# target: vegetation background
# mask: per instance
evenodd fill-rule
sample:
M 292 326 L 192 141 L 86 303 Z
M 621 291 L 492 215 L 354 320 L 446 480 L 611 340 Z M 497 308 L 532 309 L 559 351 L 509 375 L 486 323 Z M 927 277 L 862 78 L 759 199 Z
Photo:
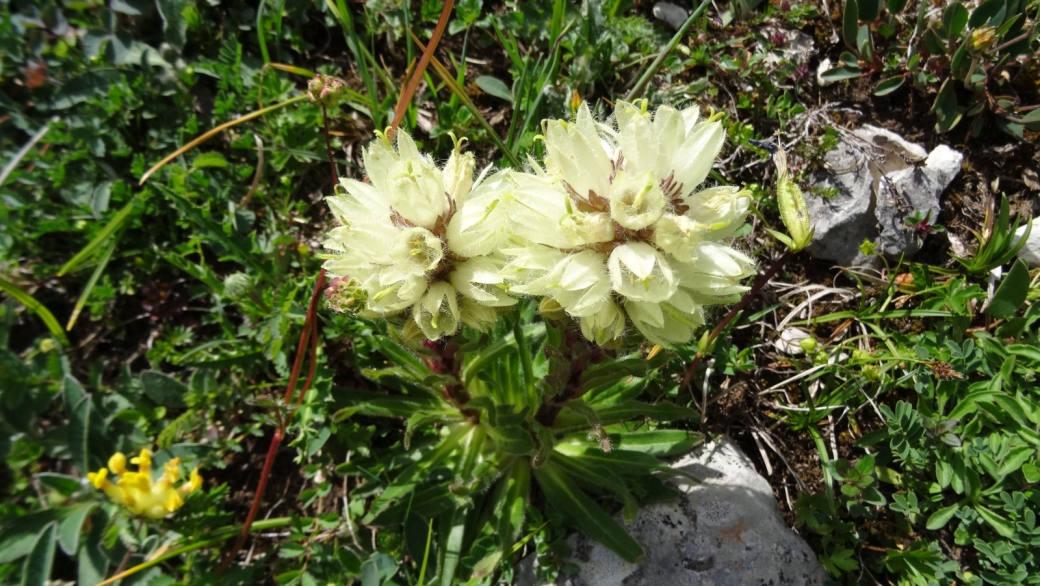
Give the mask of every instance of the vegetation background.
M 319 107 L 301 99 L 310 70 L 346 80 L 346 98 L 330 114 L 331 145 L 341 174 L 359 177 L 360 148 L 389 123 L 409 69 L 422 52 L 406 32 L 429 40 L 443 3 L 430 1 L 49 0 L 0 0 L 0 455 L 0 584 L 36 584 L 57 580 L 92 584 L 150 558 L 161 561 L 121 583 L 426 583 L 428 520 L 407 513 L 375 530 L 364 519 L 392 473 L 408 462 L 403 420 L 342 412 L 336 388 L 384 393 L 400 384 L 376 372 L 407 360 L 385 344 L 385 326 L 323 310 L 316 377 L 277 457 L 246 565 L 214 578 L 220 550 L 249 508 L 275 422 L 272 407 L 290 372 L 330 219 L 321 198 L 332 191 Z M 1040 83 L 1036 0 L 811 2 L 735 0 L 711 5 L 663 61 L 644 93 L 652 105 L 696 103 L 725 112 L 729 139 L 715 178 L 753 190 L 756 211 L 738 241 L 767 268 L 784 250 L 765 229 L 781 229 L 766 140 L 787 146 L 796 178 L 813 198 L 807 179 L 822 169 L 821 156 L 859 123 L 882 125 L 930 148 L 947 142 L 965 153 L 963 170 L 944 195 L 938 221 L 947 232 L 928 235 L 913 262 L 885 258 L 882 272 L 841 270 L 801 253 L 733 320 L 686 387 L 681 378 L 697 347 L 676 348 L 644 375 L 646 399 L 692 410 L 671 428 L 734 436 L 770 481 L 787 519 L 808 539 L 837 583 L 1040 584 L 1040 430 L 1039 274 L 1014 258 L 1013 230 L 1036 212 Z M 662 52 L 675 32 L 652 16 L 652 3 L 621 0 L 530 2 L 459 0 L 436 55 L 455 79 L 455 88 L 429 70 L 402 122 L 427 150 L 446 158 L 454 135 L 466 137 L 483 165 L 537 152 L 541 118 L 569 118 L 583 99 L 605 114 Z M 119 512 L 83 480 L 115 451 L 134 452 L 149 445 L 202 470 L 206 485 L 174 517 L 149 525 Z M 511 561 L 535 551 L 548 578 L 561 568 L 567 528 L 559 514 L 535 495 L 515 550 L 478 540 L 443 583 L 511 581 Z M 149 167 L 210 128 L 294 99 L 218 134 L 139 184 Z M 773 344 L 791 326 L 808 331 L 815 342 L 792 354 Z M 803 56 L 791 51 L 791 30 L 813 41 Z

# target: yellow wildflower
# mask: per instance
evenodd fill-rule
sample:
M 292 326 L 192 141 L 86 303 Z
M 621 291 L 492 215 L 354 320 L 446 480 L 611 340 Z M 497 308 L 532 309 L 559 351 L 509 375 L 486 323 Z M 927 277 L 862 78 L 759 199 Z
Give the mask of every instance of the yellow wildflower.
M 116 453 L 109 459 L 107 468 L 101 468 L 98 472 L 87 474 L 95 488 L 103 490 L 113 502 L 123 506 L 133 514 L 159 520 L 184 505 L 184 497 L 201 488 L 202 480 L 196 467 L 191 473 L 188 480 L 177 487 L 172 486 L 180 479 L 180 458 L 175 458 L 164 464 L 164 471 L 159 480 L 153 482 L 151 473 L 152 453 L 149 449 L 143 449 L 138 457 L 133 458 L 129 461 L 138 466 L 138 472 L 131 472 L 126 469 L 127 457 L 121 453 Z M 120 476 L 114 483 L 109 479 L 109 472 Z

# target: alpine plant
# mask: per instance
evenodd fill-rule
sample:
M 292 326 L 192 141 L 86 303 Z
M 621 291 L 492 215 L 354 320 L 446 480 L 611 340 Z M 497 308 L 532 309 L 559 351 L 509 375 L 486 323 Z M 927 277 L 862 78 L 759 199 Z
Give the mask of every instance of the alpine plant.
M 382 135 L 363 155 L 371 185 L 347 179 L 340 181 L 344 193 L 328 200 L 342 226 L 331 232 L 325 247 L 332 253 L 325 268 L 335 276 L 349 277 L 368 295 L 362 314 L 389 315 L 410 310 L 414 322 L 430 340 L 453 333 L 460 321 L 483 330 L 519 295 L 544 297 L 577 321 L 585 338 L 602 345 L 621 340 L 631 324 L 649 341 L 660 344 L 687 343 L 704 320 L 703 306 L 734 301 L 747 289 L 740 281 L 755 272 L 753 261 L 726 242 L 743 222 L 750 202 L 749 193 L 736 187 L 718 186 L 700 189 L 724 143 L 725 132 L 716 115 L 702 120 L 696 107 L 679 110 L 662 105 L 651 117 L 645 101 L 617 103 L 613 124 L 596 123 L 586 104 L 579 108 L 575 122 L 543 122 L 546 156 L 543 162 L 530 161 L 531 173 L 506 170 L 472 183 L 473 157 L 456 149 L 442 171 L 417 150 L 409 136 L 399 131 L 396 152 Z

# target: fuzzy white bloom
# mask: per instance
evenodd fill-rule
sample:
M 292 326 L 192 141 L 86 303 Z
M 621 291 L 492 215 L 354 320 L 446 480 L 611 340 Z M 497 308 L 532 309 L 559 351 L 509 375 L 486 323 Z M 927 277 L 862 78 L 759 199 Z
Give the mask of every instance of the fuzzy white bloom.
M 664 344 L 687 343 L 703 321 L 703 305 L 731 302 L 747 289 L 740 281 L 754 273 L 754 261 L 724 242 L 743 222 L 751 201 L 747 191 L 727 186 L 700 188 L 724 142 L 725 132 L 716 115 L 702 121 L 697 108 L 678 110 L 665 106 L 650 114 L 645 100 L 636 103 L 618 102 L 612 124 L 597 123 L 586 105 L 581 106 L 574 122 L 552 121 L 544 123 L 545 162 L 530 161 L 530 172 L 505 170 L 474 180 L 474 158 L 457 147 L 442 169 L 419 150 L 407 134 L 399 131 L 394 145 L 383 134 L 362 152 L 370 184 L 343 178 L 340 192 L 327 200 L 340 225 L 328 234 L 326 270 L 333 276 L 347 277 L 363 291 L 364 307 L 357 311 L 362 316 L 389 316 L 407 311 L 415 326 L 430 340 L 456 333 L 461 324 L 487 331 L 503 310 L 517 303 L 513 295 L 543 296 L 578 322 L 584 337 L 602 345 L 623 337 L 629 322 L 650 341 Z
M 579 320 L 584 336 L 599 343 L 624 335 L 625 315 L 648 340 L 667 344 L 688 342 L 703 319 L 702 305 L 727 302 L 746 289 L 740 281 L 754 272 L 753 260 L 718 241 L 731 235 L 742 224 L 751 200 L 747 192 L 733 187 L 713 187 L 698 191 L 723 145 L 726 132 L 715 116 L 702 121 L 697 108 L 678 110 L 663 105 L 651 116 L 644 101 L 633 103 L 617 102 L 614 126 L 597 123 L 586 105 L 580 107 L 574 122 L 552 121 L 545 124 L 545 170 L 534 168 L 551 183 L 541 197 L 555 201 L 560 191 L 566 194 L 565 211 L 554 223 L 551 216 L 536 227 L 539 240 L 504 251 L 510 259 L 503 272 L 511 285 L 510 293 L 552 296 L 566 313 Z
M 454 334 L 462 322 L 484 330 L 498 317 L 494 308 L 512 305 L 516 300 L 506 295 L 500 271 L 505 261 L 483 257 L 509 236 L 499 225 L 469 234 L 448 227 L 457 221 L 461 208 L 474 215 L 466 205 L 473 195 L 502 191 L 493 187 L 510 178 L 500 173 L 486 187 L 473 180 L 474 156 L 460 152 L 459 143 L 442 169 L 420 151 L 407 133 L 398 131 L 394 145 L 382 134 L 362 152 L 369 183 L 341 178 L 339 194 L 326 199 L 340 226 L 330 231 L 324 247 L 329 251 L 324 267 L 332 277 L 350 277 L 365 292 L 366 301 L 357 313 L 365 317 L 387 317 L 410 309 L 410 317 L 429 340 Z

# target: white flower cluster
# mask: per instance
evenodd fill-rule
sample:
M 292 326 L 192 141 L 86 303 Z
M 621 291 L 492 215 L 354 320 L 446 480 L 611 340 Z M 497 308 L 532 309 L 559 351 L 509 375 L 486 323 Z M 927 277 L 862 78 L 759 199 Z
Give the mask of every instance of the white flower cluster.
M 341 226 L 331 231 L 324 246 L 331 252 L 324 267 L 331 275 L 352 278 L 367 296 L 363 316 L 388 316 L 406 311 L 429 340 L 455 333 L 461 323 L 484 331 L 517 296 L 549 297 L 578 322 L 585 337 L 601 345 L 622 337 L 629 322 L 651 342 L 663 344 L 687 343 L 703 320 L 702 306 L 730 302 L 747 289 L 740 281 L 755 272 L 752 260 L 723 242 L 743 223 L 750 201 L 748 193 L 732 186 L 699 190 L 724 142 L 724 128 L 715 118 L 700 121 L 698 109 L 659 108 L 651 118 L 645 102 L 617 102 L 614 125 L 598 124 L 583 104 L 574 122 L 546 121 L 544 162 L 531 161 L 531 173 L 505 170 L 473 180 L 474 158 L 457 147 L 442 170 L 403 132 L 396 133 L 396 150 L 383 134 L 364 151 L 364 164 L 371 184 L 341 179 L 342 193 L 327 200 Z

